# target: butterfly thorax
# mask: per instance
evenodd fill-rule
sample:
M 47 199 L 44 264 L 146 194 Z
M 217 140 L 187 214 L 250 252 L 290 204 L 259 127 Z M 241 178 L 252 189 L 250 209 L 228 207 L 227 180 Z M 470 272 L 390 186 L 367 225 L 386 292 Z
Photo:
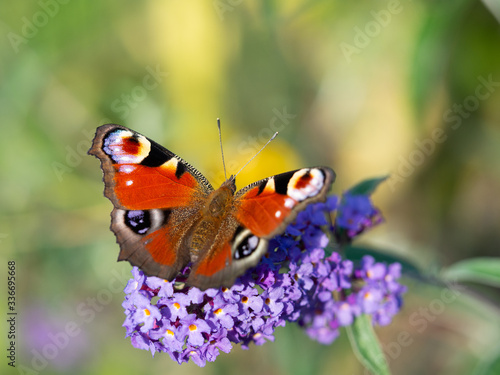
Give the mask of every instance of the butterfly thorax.
M 232 207 L 234 194 L 236 189 L 234 180 L 231 175 L 231 178 L 227 180 L 216 190 L 211 193 L 208 197 L 207 202 L 203 211 L 203 215 L 209 217 L 219 218 L 225 216 L 230 208 Z
M 221 228 L 229 215 L 234 208 L 234 201 L 235 183 L 232 177 L 222 184 L 218 189 L 213 191 L 209 194 L 203 207 L 200 212 L 200 219 L 193 229 L 190 244 L 192 262 L 196 261 L 199 255 L 204 253 L 209 250 L 214 243 L 217 236 L 221 235 Z

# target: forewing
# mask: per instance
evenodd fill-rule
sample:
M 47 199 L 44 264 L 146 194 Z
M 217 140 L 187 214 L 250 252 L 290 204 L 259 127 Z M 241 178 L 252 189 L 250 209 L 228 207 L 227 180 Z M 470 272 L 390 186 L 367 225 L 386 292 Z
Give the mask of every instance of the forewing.
M 301 169 L 273 176 L 254 183 L 238 191 L 236 195 L 237 208 L 236 220 L 258 237 L 270 239 L 285 229 L 287 225 L 293 221 L 299 211 L 311 203 L 325 200 L 328 192 L 335 178 L 333 170 L 327 167 L 314 167 Z
M 141 210 L 189 206 L 193 199 L 207 194 L 214 189 L 202 174 L 178 156 L 153 141 L 134 131 L 119 125 L 108 124 L 98 128 L 89 154 L 94 155 L 100 159 L 102 169 L 104 173 L 105 194 L 113 203 L 115 207 L 131 210 Z

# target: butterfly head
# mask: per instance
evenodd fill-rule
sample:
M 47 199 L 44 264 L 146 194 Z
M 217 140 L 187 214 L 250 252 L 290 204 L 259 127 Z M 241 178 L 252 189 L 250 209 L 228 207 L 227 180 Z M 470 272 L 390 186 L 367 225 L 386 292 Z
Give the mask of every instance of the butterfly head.
M 234 176 L 230 176 L 218 189 L 212 192 L 208 198 L 206 206 L 206 214 L 210 216 L 215 218 L 224 216 L 224 214 L 228 212 L 233 203 L 233 198 L 236 191 L 236 188 Z
M 221 185 L 220 189 L 224 188 L 229 190 L 232 191 L 233 196 L 236 191 L 235 176 L 236 175 L 232 175 Z

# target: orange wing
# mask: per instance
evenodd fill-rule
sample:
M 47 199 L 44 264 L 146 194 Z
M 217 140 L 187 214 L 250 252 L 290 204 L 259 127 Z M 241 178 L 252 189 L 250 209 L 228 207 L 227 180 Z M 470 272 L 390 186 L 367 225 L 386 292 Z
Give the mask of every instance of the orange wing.
M 329 167 L 314 167 L 301 169 L 281 174 L 261 180 L 246 187 L 237 193 L 238 207 L 236 218 L 239 222 L 257 236 L 269 239 L 283 231 L 286 227 L 307 204 L 325 200 L 328 191 L 335 178 L 335 173 Z
M 118 207 L 131 210 L 144 210 L 158 208 L 178 207 L 188 205 L 192 197 L 201 193 L 207 195 L 213 188 L 203 175 L 182 159 L 160 145 L 136 132 L 122 126 L 110 124 L 98 128 L 89 154 L 94 155 L 100 159 L 104 174 L 105 190 L 105 195 Z

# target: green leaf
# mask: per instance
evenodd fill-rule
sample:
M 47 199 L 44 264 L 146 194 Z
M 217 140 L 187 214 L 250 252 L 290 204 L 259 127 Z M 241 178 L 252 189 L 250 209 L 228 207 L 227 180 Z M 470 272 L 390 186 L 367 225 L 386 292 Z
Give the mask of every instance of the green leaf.
M 445 268 L 442 272 L 442 276 L 446 279 L 462 282 L 474 282 L 491 286 L 500 287 L 500 258 L 486 257 L 476 258 L 461 261 L 449 267 Z
M 391 374 L 386 360 L 373 328 L 370 317 L 364 314 L 357 317 L 351 326 L 346 327 L 350 343 L 357 358 L 366 368 L 376 375 L 382 375 Z
M 500 345 L 492 349 L 489 353 L 482 357 L 478 364 L 474 370 L 472 375 L 496 375 L 500 374 Z
M 496 0 L 483 0 L 483 2 L 486 7 L 496 18 L 500 23 L 500 3 Z
M 418 125 L 425 123 L 424 119 L 432 105 L 436 102 L 436 94 L 446 78 L 446 73 L 449 68 L 450 60 L 450 55 L 458 42 L 459 31 L 463 24 L 462 20 L 469 15 L 467 11 L 473 0 L 458 0 L 451 2 L 444 1 L 427 3 L 428 10 L 423 13 L 423 24 L 416 38 L 413 58 L 411 67 L 410 82 L 412 100 Z
M 375 190 L 378 186 L 381 183 L 386 180 L 389 176 L 382 176 L 384 177 L 379 177 L 365 180 L 359 183 L 350 189 L 347 192 L 353 195 L 371 195 Z

